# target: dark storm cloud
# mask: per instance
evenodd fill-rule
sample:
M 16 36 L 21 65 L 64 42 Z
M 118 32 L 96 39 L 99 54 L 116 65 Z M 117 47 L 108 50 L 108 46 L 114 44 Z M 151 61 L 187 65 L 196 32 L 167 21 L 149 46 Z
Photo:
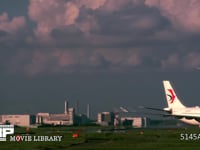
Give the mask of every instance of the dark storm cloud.
M 27 14 L 9 17 L 9 11 L 0 13 L 0 28 L 2 32 L 0 39 L 3 43 L 7 43 L 10 39 L 2 33 L 9 33 L 13 40 L 11 46 L 7 49 L 13 50 L 15 55 L 10 56 L 5 63 L 9 70 L 17 70 L 26 74 L 30 74 L 30 69 L 33 75 L 46 72 L 51 73 L 62 72 L 66 73 L 79 71 L 96 72 L 100 67 L 109 72 L 116 70 L 121 71 L 138 68 L 145 69 L 156 69 L 156 70 L 181 68 L 182 69 L 190 69 L 200 65 L 199 56 L 199 48 L 198 41 L 199 33 L 193 31 L 198 31 L 199 27 L 198 18 L 199 11 L 193 6 L 200 5 L 197 1 L 173 1 L 162 1 L 148 0 L 144 1 L 138 0 L 128 0 L 124 1 L 120 0 L 116 1 L 112 0 L 87 0 L 65 1 L 63 0 L 51 1 L 47 4 L 45 0 L 40 1 L 36 0 L 31 0 L 27 6 Z M 187 15 L 190 19 L 184 19 L 185 9 L 188 11 Z M 190 4 L 190 8 L 186 8 L 187 4 Z
M 97 16 L 98 20 L 98 24 L 99 24 L 101 28 L 100 32 L 101 34 L 117 36 L 125 37 L 134 38 L 138 36 L 141 37 L 147 36 L 152 34 L 156 31 L 158 31 L 165 28 L 169 24 L 166 19 L 161 16 L 157 10 L 148 8 L 144 5 L 140 5 L 136 7 L 137 6 L 127 4 L 127 5 L 122 8 L 116 12 L 112 13 L 108 13 L 107 15 L 100 13 Z
M 0 38 L 3 37 L 10 35 L 8 33 L 4 31 L 0 31 Z
M 0 97 L 2 100 L 0 112 L 9 112 L 44 111 L 50 111 L 54 110 L 61 112 L 63 101 L 67 98 L 72 103 L 79 98 L 82 104 L 91 103 L 94 107 L 95 111 L 107 111 L 112 109 L 112 107 L 125 105 L 134 106 L 144 105 L 153 106 L 165 105 L 161 84 L 161 80 L 166 79 L 172 80 L 179 88 L 184 98 L 187 92 L 193 101 L 188 101 L 196 104 L 195 99 L 198 94 L 198 90 L 195 94 L 190 93 L 190 89 L 185 88 L 185 85 L 197 90 L 199 75 L 199 71 L 193 69 L 200 66 L 200 48 L 199 44 L 200 30 L 199 8 L 200 4 L 198 0 L 66 0 L 22 0 L 14 7 L 12 2 L 9 0 L 0 4 L 0 72 L 1 72 Z M 191 85 L 197 82 L 197 86 Z

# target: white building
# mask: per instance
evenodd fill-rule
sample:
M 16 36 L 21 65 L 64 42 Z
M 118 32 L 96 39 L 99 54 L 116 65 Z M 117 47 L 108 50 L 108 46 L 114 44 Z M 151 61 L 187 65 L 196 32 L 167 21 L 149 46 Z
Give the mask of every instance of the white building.
M 112 112 L 100 112 L 102 113 L 98 113 L 97 118 L 97 124 L 104 125 L 102 126 L 114 125 L 115 114 Z
M 65 109 L 63 114 L 57 114 L 41 113 L 37 113 L 36 116 L 36 124 L 41 124 L 58 125 L 72 125 L 74 124 L 75 112 L 74 108 L 68 108 L 68 104 L 65 100 Z
M 131 125 L 136 128 L 146 127 L 147 125 L 147 121 L 146 117 L 122 117 L 121 120 L 122 125 Z
M 0 116 L 0 120 L 1 124 L 10 124 L 23 127 L 27 127 L 35 123 L 35 116 L 27 114 L 8 114 L 6 115 L 2 115 Z

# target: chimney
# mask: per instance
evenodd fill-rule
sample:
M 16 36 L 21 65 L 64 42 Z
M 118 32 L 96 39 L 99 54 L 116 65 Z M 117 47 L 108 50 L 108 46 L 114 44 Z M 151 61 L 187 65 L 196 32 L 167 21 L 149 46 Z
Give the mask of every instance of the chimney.
M 75 110 L 76 114 L 79 114 L 79 101 L 77 99 L 76 103 L 76 107 Z
M 69 102 L 65 101 L 64 112 L 64 114 L 67 114 L 68 112 L 68 103 Z
M 87 118 L 90 119 L 90 104 L 88 104 L 87 107 Z

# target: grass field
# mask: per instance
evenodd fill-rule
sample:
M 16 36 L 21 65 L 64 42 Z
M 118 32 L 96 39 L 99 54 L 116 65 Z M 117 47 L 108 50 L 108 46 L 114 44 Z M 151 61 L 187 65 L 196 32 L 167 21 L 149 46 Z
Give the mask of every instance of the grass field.
M 55 150 L 59 149 L 64 150 L 146 150 L 144 149 L 159 150 L 161 149 L 164 150 L 174 149 L 179 150 L 191 150 L 189 149 L 195 150 L 200 149 L 200 139 L 188 135 L 193 134 L 200 134 L 199 128 L 175 129 L 140 129 L 124 130 L 117 132 L 112 131 L 108 128 L 103 132 L 93 132 L 100 127 L 49 127 L 47 128 L 41 128 L 31 129 L 28 134 L 26 133 L 26 129 L 22 128 L 15 128 L 15 135 L 31 135 L 31 136 L 44 135 L 50 136 L 53 135 L 62 135 L 62 141 L 58 142 L 33 142 L 35 141 L 27 142 L 23 141 L 17 142 L 10 141 L 8 136 L 6 142 L 0 142 L 0 150 L 9 150 L 13 149 L 18 150 Z M 72 138 L 72 134 L 78 132 L 80 137 L 76 138 Z M 184 137 L 184 141 L 180 139 Z M 181 133 L 184 135 L 181 138 Z

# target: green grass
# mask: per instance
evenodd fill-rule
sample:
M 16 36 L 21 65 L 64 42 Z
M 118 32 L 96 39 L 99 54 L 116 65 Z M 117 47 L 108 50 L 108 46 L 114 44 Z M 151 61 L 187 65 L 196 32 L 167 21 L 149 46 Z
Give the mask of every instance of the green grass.
M 49 127 L 47 128 L 43 128 L 31 129 L 30 135 L 62 135 L 63 137 L 61 142 L 10 142 L 9 139 L 5 142 L 0 142 L 0 150 L 8 150 L 12 149 L 19 150 L 55 150 L 59 149 L 64 150 L 143 150 L 148 149 L 156 150 L 160 149 L 165 150 L 173 149 L 180 150 L 191 150 L 189 149 L 195 150 L 199 149 L 200 144 L 200 140 L 180 140 L 180 133 L 195 133 L 200 134 L 199 128 L 177 129 L 137 129 L 129 130 L 125 132 L 121 133 L 109 132 L 109 128 L 107 132 L 100 133 L 92 132 L 91 133 L 86 131 L 90 130 L 94 130 L 100 127 Z M 26 130 L 23 128 L 15 128 L 15 135 L 21 135 L 26 134 Z M 78 130 L 80 136 L 77 138 L 72 138 L 72 133 L 76 132 Z

